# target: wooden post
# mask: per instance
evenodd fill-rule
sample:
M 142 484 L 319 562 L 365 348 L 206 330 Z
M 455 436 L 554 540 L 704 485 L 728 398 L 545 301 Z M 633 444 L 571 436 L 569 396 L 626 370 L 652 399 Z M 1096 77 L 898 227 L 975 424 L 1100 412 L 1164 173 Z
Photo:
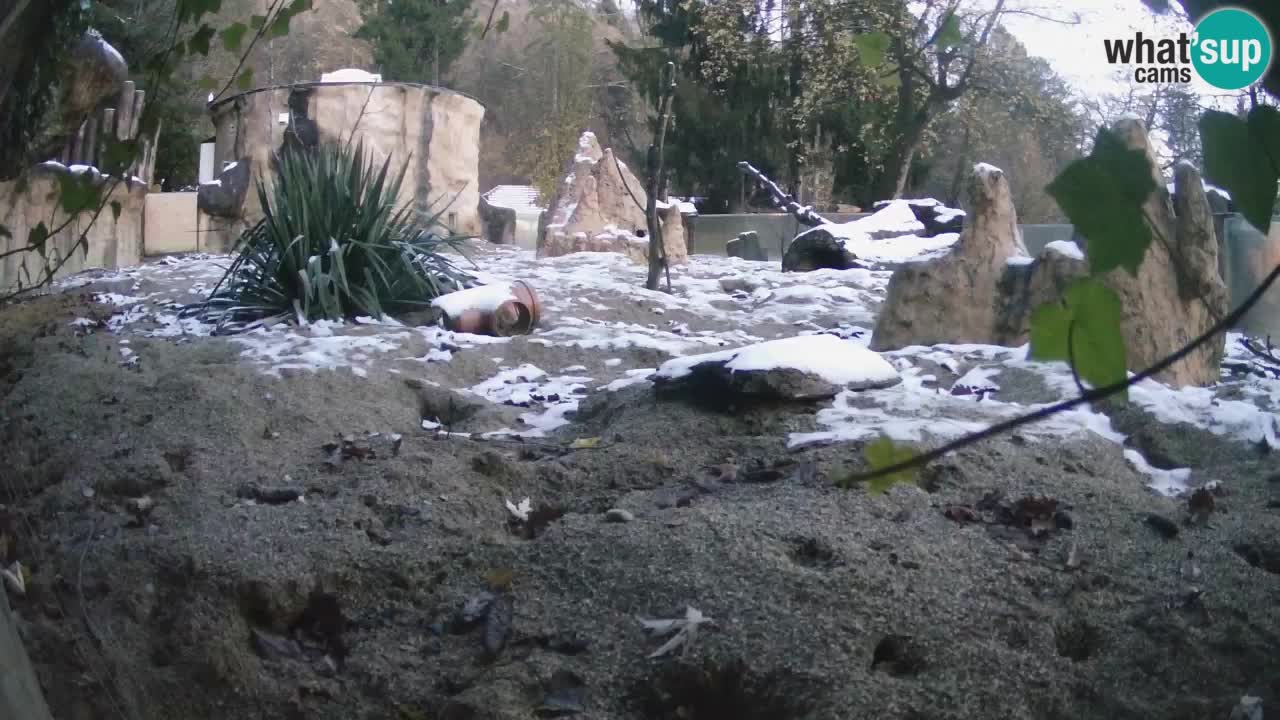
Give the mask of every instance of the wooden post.
M 105 164 L 107 159 L 107 151 L 115 132 L 115 122 L 116 110 L 109 108 L 103 111 L 103 116 L 100 127 L 97 153 L 101 163 Z
M 136 85 L 134 81 L 126 81 L 123 85 L 117 104 L 118 125 L 116 132 L 117 140 L 124 141 L 131 139 L 130 131 L 133 125 L 133 114 Z
M 95 150 L 97 145 L 98 129 L 98 121 L 96 117 L 91 116 L 86 120 L 84 140 L 82 148 L 82 164 L 96 167 L 96 154 Z
M 129 133 L 127 139 L 137 138 L 139 133 L 140 122 L 145 102 L 146 95 L 145 91 L 138 90 L 134 94 L 134 101 Z
M 158 121 L 154 135 L 149 140 L 147 158 L 147 164 L 145 168 L 146 174 L 144 178 L 149 188 L 155 181 L 155 168 L 158 151 L 159 136 L 162 128 L 162 121 Z
M 71 145 L 71 150 L 69 160 L 67 166 L 79 164 L 81 160 L 81 155 L 85 137 L 86 123 L 82 124 L 74 136 Z

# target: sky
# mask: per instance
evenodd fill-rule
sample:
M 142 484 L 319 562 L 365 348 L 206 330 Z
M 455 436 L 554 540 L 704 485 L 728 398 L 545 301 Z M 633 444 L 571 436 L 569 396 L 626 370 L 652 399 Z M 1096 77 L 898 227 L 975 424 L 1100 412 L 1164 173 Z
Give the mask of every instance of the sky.
M 1070 81 L 1084 93 L 1089 95 L 1122 90 L 1127 86 L 1114 79 L 1118 67 L 1107 63 L 1103 45 L 1103 39 L 1132 37 L 1138 31 L 1149 37 L 1169 37 L 1191 29 L 1191 24 L 1178 7 L 1163 16 L 1154 15 L 1140 0 L 1073 0 L 1057 5 L 1071 8 L 1045 10 L 1054 17 L 1065 17 L 1073 11 L 1079 13 L 1082 21 L 1077 25 L 1064 25 L 1028 16 L 1008 15 L 1002 22 L 1026 47 L 1029 54 L 1040 56 L 1049 61 L 1059 75 Z M 1205 94 L 1221 93 L 1193 75 L 1193 87 Z

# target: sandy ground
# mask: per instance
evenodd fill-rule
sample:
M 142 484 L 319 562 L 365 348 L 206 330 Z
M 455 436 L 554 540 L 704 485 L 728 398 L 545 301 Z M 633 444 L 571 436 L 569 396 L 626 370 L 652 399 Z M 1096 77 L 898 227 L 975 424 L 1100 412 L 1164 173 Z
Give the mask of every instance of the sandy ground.
M 56 717 L 61 718 L 706 718 L 1224 718 L 1245 694 L 1280 708 L 1280 464 L 1266 448 L 1280 387 L 1260 378 L 1226 378 L 1218 388 L 1177 391 L 1146 383 L 1119 409 L 1079 412 L 955 454 L 884 497 L 833 486 L 859 463 L 862 443 L 883 433 L 928 445 L 1071 392 L 1065 370 L 1026 363 L 1020 350 L 976 346 L 917 348 L 889 355 L 905 379 L 895 388 L 842 395 L 822 403 L 716 412 L 654 395 L 647 373 L 671 357 L 824 330 L 865 344 L 888 270 L 780 274 L 769 264 L 703 257 L 673 276 L 673 294 L 640 291 L 641 270 L 614 256 L 589 254 L 540 262 L 499 248 L 478 256 L 486 274 L 531 280 L 546 301 L 543 326 L 532 336 L 500 341 L 424 327 L 371 324 L 268 329 L 228 339 L 175 317 L 172 304 L 197 298 L 218 280 L 220 258 L 188 257 L 79 278 L 55 295 L 0 310 L 4 494 L 0 528 L 20 540 L 8 553 L 27 568 L 27 595 L 12 597 Z M 701 618 L 690 642 L 651 659 L 663 643 L 641 620 Z M 1213 513 L 1189 525 L 1187 489 L 1215 486 Z M 464 410 L 449 406 L 449 388 L 469 390 Z M 507 508 L 529 498 L 527 522 Z

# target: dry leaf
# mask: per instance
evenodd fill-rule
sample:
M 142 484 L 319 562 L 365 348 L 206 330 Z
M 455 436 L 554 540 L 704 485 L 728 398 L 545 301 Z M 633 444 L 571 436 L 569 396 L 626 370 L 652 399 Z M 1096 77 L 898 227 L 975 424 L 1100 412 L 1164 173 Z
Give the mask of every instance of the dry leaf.
M 590 449 L 598 447 L 601 441 L 601 437 L 592 437 L 590 438 L 581 438 L 577 439 L 570 444 L 570 449 Z
M 486 573 L 485 582 L 491 591 L 498 592 L 505 590 L 510 587 L 514 577 L 514 571 L 509 568 L 495 568 Z
M 0 569 L 0 577 L 4 579 L 4 584 L 12 588 L 17 595 L 25 595 L 26 584 L 24 571 L 20 562 L 16 561 L 7 569 Z
M 696 637 L 697 627 L 713 620 L 691 606 L 687 606 L 685 617 L 676 619 L 661 619 L 655 620 L 639 619 L 645 629 L 660 637 L 676 631 L 669 640 L 648 656 L 651 659 L 663 656 L 683 645 L 685 655 L 689 652 Z

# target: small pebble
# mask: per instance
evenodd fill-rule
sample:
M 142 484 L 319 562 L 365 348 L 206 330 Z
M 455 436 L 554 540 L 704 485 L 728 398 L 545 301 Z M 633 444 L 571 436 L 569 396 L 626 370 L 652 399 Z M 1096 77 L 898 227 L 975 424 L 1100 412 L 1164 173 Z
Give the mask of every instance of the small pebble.
M 621 523 L 627 523 L 633 521 L 635 518 L 634 514 L 624 509 L 618 508 L 612 508 L 605 513 L 605 519 L 610 522 Z

